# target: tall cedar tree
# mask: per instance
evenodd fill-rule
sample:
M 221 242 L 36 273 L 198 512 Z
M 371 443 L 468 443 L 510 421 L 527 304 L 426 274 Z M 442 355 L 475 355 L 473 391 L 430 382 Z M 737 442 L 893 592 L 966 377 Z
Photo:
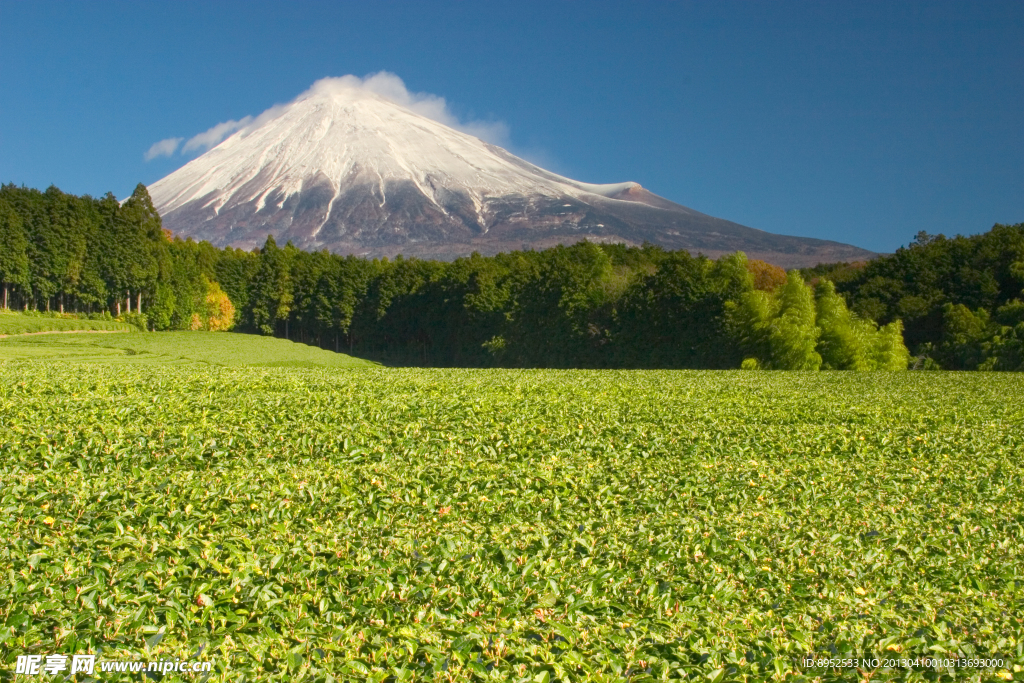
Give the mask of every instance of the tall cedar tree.
M 29 263 L 27 251 L 28 243 L 21 218 L 12 206 L 4 199 L 0 198 L 0 282 L 3 288 L 2 305 L 4 309 L 8 309 L 10 289 L 27 287 L 29 282 Z

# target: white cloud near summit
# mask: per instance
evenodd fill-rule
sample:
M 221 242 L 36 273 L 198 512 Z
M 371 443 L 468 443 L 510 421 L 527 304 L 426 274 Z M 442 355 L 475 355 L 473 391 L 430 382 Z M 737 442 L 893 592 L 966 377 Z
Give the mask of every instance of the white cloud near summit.
M 371 92 L 421 115 L 490 143 L 503 146 L 507 145 L 509 134 L 508 126 L 504 122 L 471 120 L 463 122 L 451 112 L 444 97 L 428 93 L 414 93 L 409 91 L 401 78 L 390 72 L 382 71 L 362 78 L 350 75 L 333 78 L 326 78 L 316 81 L 311 88 L 299 96 L 296 100 L 302 99 L 314 93 L 335 89 L 353 89 Z
M 179 137 L 177 138 L 168 138 L 153 144 L 144 155 L 144 160 L 149 161 L 160 156 L 172 156 L 183 139 Z
M 247 116 L 237 121 L 232 120 L 220 123 L 201 133 L 194 136 L 188 140 L 182 148 L 182 153 L 200 150 L 204 152 L 218 144 L 233 133 L 246 127 L 254 120 L 252 116 Z
M 462 121 L 450 110 L 445 98 L 429 93 L 418 93 L 410 92 L 401 78 L 390 72 L 382 71 L 362 78 L 351 75 L 324 78 L 317 81 L 308 89 L 289 103 L 275 105 L 257 116 L 246 116 L 238 120 L 231 120 L 219 123 L 209 129 L 190 138 L 181 147 L 181 153 L 205 152 L 237 132 L 254 129 L 285 111 L 289 105 L 317 93 L 335 90 L 357 90 L 375 94 L 423 116 L 490 143 L 504 147 L 508 147 L 509 129 L 505 122 L 472 120 Z M 184 138 L 168 138 L 154 144 L 145 155 L 147 162 L 159 156 L 172 156 Z

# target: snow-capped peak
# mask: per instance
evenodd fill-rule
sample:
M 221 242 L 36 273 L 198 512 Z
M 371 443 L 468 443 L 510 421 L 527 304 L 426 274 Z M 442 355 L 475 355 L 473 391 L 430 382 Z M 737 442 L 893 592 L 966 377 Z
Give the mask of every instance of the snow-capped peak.
M 267 196 L 273 191 L 278 208 L 301 190 L 308 179 L 322 175 L 333 185 L 336 195 L 355 184 L 369 186 L 383 205 L 387 200 L 388 185 L 394 181 L 410 181 L 439 208 L 444 204 L 438 194 L 465 193 L 482 207 L 487 198 L 513 194 L 551 197 L 591 194 L 610 196 L 638 185 L 634 183 L 599 185 L 580 183 L 549 173 L 471 135 L 460 132 L 406 108 L 377 93 L 336 79 L 316 85 L 294 102 L 274 109 L 150 188 L 161 212 L 168 213 L 202 197 L 216 213 L 227 203 L 238 204 L 255 201 L 259 212 L 266 207 Z
M 429 95 L 411 95 L 395 75 L 379 74 L 363 79 L 352 77 L 323 79 L 290 103 L 275 106 L 255 118 L 221 124 L 188 142 L 185 147 L 215 142 L 224 131 L 236 131 L 211 149 L 148 188 L 167 228 L 180 235 L 208 240 L 218 246 L 256 247 L 271 233 L 279 241 L 291 240 L 299 248 L 380 256 L 399 254 L 451 258 L 477 251 L 486 253 L 590 240 L 636 244 L 646 242 L 712 254 L 741 249 L 784 265 L 812 265 L 822 259 L 835 261 L 844 258 L 863 258 L 871 252 L 816 240 L 776 236 L 702 214 L 651 194 L 636 183 L 594 184 L 578 182 L 544 170 L 469 132 L 488 129 L 462 125 L 448 113 L 444 99 Z

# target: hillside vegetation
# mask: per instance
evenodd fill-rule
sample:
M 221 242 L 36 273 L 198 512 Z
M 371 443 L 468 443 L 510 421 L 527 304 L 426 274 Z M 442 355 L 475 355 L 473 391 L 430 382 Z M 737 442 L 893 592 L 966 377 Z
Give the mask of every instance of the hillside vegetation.
M 143 334 L 65 335 L 44 335 L 0 340 L 0 360 L 32 359 L 56 361 L 67 360 L 87 360 L 119 363 L 128 361 L 136 365 L 193 362 L 218 366 L 275 367 L 370 368 L 377 364 L 318 348 L 281 339 L 243 334 L 227 334 L 197 331 L 193 332 L 167 332 Z
M 0 585 L 4 670 L 13 670 L 15 654 L 101 652 L 107 657 L 190 659 L 201 644 L 218 680 L 596 680 L 732 680 L 821 675 L 827 680 L 941 680 L 937 671 L 811 671 L 798 662 L 807 652 L 843 656 L 1004 655 L 1004 666 L 970 673 L 990 681 L 1024 664 L 1024 557 L 1019 539 L 1024 533 L 1024 394 L 1015 376 L 920 373 L 804 373 L 319 369 L 137 364 L 127 355 L 122 363 L 0 362 L 0 561 L 11 573 Z M 172 338 L 133 333 L 122 340 Z
M 735 254 L 712 260 L 650 246 L 600 245 L 584 242 L 568 247 L 463 258 L 449 263 L 413 259 L 375 260 L 305 252 L 270 239 L 250 252 L 169 238 L 142 184 L 122 206 L 113 198 L 73 197 L 51 187 L 45 192 L 5 185 L 0 190 L 0 276 L 5 306 L 42 310 L 104 311 L 137 319 L 141 326 L 156 330 L 236 330 L 281 337 L 394 365 L 462 367 L 635 368 L 903 369 L 912 351 L 915 367 L 1012 370 L 1024 368 L 1024 302 L 1024 225 L 996 226 L 988 235 L 948 240 L 925 237 L 912 247 L 865 264 L 818 267 L 792 283 L 782 269 Z
M 133 331 L 137 328 L 124 322 L 112 320 L 97 320 L 26 315 L 0 310 L 0 334 L 5 336 L 51 332 L 90 331 L 123 332 Z
M 803 271 L 807 277 L 831 279 L 853 311 L 865 317 L 885 323 L 900 320 L 904 326 L 907 346 L 932 365 L 949 369 L 1024 370 L 1024 223 L 1012 226 L 998 225 L 983 235 L 949 238 L 921 233 L 909 247 L 866 263 L 823 266 Z

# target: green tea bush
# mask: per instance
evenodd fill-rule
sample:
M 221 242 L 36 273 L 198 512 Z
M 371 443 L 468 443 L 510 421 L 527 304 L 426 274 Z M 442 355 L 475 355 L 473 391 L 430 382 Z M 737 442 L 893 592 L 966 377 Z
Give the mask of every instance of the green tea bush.
M 150 330 L 150 324 L 146 315 L 139 313 L 124 313 L 116 319 L 120 322 L 126 323 L 138 331 L 144 332 Z
M 84 331 L 127 331 L 135 329 L 127 323 L 110 320 L 91 320 L 79 318 L 71 315 L 52 315 L 25 313 L 14 313 L 0 314 L 0 335 L 16 335 L 30 333 L 49 332 Z
M 479 371 L 402 371 L 6 362 L 0 366 L 0 562 L 0 670 L 12 672 L 17 654 L 97 652 L 129 658 L 190 657 L 199 649 L 216 663 L 212 680 L 512 680 L 951 680 L 951 673 L 836 670 L 810 676 L 794 659 L 805 652 L 910 656 L 942 652 L 999 653 L 1011 658 L 1003 670 L 972 673 L 973 680 L 1021 676 L 1012 665 L 1024 665 L 1024 446 L 1022 385 L 1011 376 L 925 373 L 855 373 Z

